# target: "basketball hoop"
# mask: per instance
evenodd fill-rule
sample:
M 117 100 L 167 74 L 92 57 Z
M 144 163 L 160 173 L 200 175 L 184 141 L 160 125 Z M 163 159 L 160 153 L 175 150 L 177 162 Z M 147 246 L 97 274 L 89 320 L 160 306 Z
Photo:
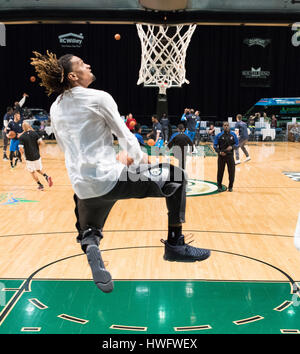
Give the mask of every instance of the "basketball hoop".
M 189 83 L 185 76 L 186 76 L 185 64 L 186 52 L 192 36 L 197 24 L 187 25 L 182 24 L 170 26 L 163 25 L 143 24 L 137 24 L 137 29 L 141 44 L 142 53 L 141 56 L 141 65 L 139 73 L 138 85 L 142 83 L 146 86 L 159 86 L 159 93 L 165 92 L 168 87 L 180 87 L 185 83 Z

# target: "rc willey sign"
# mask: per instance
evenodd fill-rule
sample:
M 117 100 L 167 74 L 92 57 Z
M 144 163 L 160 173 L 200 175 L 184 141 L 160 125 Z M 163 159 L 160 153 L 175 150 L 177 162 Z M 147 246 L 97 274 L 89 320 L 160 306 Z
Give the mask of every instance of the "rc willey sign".
M 84 37 L 82 33 L 78 34 L 70 33 L 66 33 L 68 34 L 63 34 L 58 36 L 59 41 L 62 47 L 81 47 Z

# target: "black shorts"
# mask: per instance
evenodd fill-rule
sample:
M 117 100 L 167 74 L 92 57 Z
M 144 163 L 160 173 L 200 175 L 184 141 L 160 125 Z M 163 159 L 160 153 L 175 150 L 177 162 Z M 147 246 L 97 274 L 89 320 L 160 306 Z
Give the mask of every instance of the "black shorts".
M 105 195 L 98 197 L 86 199 L 81 199 L 74 195 L 75 207 L 75 212 L 77 220 L 76 227 L 79 233 L 78 240 L 81 240 L 81 233 L 89 227 L 95 227 L 102 230 L 110 211 L 115 203 L 119 200 L 134 198 L 161 197 L 165 197 L 168 211 L 168 220 L 169 224 L 176 224 L 185 222 L 186 196 L 186 185 L 187 181 L 185 172 L 181 169 L 173 165 L 164 163 L 153 166 L 151 165 L 142 165 L 139 170 L 135 172 L 131 172 L 126 168 L 123 170 L 117 183 L 111 191 Z

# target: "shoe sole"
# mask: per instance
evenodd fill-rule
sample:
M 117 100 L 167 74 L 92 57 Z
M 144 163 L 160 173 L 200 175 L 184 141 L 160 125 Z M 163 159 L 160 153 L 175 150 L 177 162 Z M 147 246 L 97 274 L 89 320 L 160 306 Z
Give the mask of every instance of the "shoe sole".
M 92 272 L 93 278 L 94 281 L 97 287 L 102 291 L 106 293 L 112 292 L 114 285 L 112 280 L 111 275 L 105 268 L 104 265 L 99 248 L 95 245 L 89 245 L 87 248 L 86 253 L 88 261 L 89 264 Z
M 192 258 L 188 259 L 184 258 L 180 259 L 181 258 L 174 259 L 176 258 L 170 258 L 166 257 L 166 255 L 163 256 L 163 259 L 167 261 L 174 262 L 179 262 L 190 263 L 198 261 L 202 261 L 205 260 L 210 257 L 211 253 L 210 251 L 206 256 L 200 259 L 198 258 Z

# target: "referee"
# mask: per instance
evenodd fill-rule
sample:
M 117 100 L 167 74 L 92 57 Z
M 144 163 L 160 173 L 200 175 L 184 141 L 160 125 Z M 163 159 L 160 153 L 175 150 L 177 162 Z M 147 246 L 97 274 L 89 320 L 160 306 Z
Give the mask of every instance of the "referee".
M 235 133 L 230 131 L 229 122 L 223 122 L 223 131 L 216 136 L 214 142 L 214 148 L 218 155 L 218 169 L 217 176 L 218 192 L 222 192 L 222 182 L 224 173 L 225 165 L 227 165 L 229 177 L 228 191 L 232 192 L 233 185 L 235 176 L 235 163 L 233 154 L 233 150 L 238 148 L 239 142 L 237 137 Z

